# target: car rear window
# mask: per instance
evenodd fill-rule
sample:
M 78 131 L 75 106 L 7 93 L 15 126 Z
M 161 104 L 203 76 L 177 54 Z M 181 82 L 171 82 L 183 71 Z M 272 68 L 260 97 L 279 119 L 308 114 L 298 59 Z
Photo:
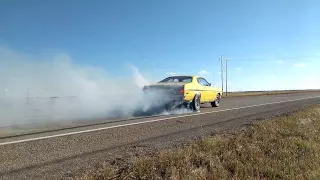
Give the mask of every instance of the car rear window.
M 184 76 L 180 76 L 178 77 L 169 77 L 164 79 L 160 81 L 160 83 L 167 82 L 182 82 L 187 83 L 192 82 L 192 77 Z

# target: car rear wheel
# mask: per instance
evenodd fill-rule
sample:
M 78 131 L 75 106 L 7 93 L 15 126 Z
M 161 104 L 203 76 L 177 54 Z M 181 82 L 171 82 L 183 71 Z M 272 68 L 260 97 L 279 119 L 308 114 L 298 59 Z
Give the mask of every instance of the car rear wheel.
M 220 94 L 217 94 L 216 100 L 212 102 L 211 101 L 211 106 L 214 107 L 219 107 L 220 105 L 220 101 L 221 97 Z
M 200 94 L 196 94 L 192 102 L 192 107 L 193 111 L 198 112 L 200 111 L 200 106 L 201 102 L 200 104 L 200 98 L 201 98 Z

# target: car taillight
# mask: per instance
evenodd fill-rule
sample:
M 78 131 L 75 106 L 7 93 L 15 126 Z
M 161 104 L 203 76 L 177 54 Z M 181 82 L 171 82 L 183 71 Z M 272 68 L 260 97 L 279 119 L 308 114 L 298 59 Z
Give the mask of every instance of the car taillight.
M 181 93 L 184 93 L 184 89 L 181 89 L 180 88 L 179 93 L 183 94 Z

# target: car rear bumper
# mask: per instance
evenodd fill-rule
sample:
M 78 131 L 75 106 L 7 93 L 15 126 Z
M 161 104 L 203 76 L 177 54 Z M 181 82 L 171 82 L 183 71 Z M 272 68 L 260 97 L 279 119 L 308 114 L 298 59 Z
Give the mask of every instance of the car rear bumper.
M 183 108 L 187 108 L 191 105 L 189 104 L 193 101 L 187 101 L 183 95 L 179 95 L 181 96 L 172 96 L 167 98 L 170 99 L 166 101 L 165 105 L 166 109 Z
M 192 101 L 186 101 L 185 98 L 184 94 L 168 94 L 161 96 L 154 96 L 150 94 L 145 94 L 146 101 L 147 101 L 153 105 L 154 106 L 161 106 L 170 107 L 174 107 L 187 104 L 191 102 Z

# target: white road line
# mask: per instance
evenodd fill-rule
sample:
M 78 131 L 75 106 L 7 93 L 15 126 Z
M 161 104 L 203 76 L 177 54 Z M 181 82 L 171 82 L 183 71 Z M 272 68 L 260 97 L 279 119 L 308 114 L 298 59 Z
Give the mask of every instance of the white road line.
M 314 97 L 302 98 L 298 99 L 282 101 L 270 103 L 261 104 L 234 108 L 222 110 L 206 112 L 193 114 L 184 115 L 171 117 L 158 119 L 133 123 L 124 124 L 120 125 L 105 127 L 93 129 L 86 130 L 73 132 L 60 134 L 53 135 L 40 137 L 34 138 L 25 139 L 13 141 L 5 142 L 0 143 L 0 146 L 25 142 L 34 141 L 39 140 L 65 136 L 79 134 L 97 131 L 116 128 L 122 127 L 135 125 L 149 123 L 153 122 L 157 122 L 167 120 L 194 116 L 207 114 L 235 110 L 243 109 L 268 105 L 283 103 L 309 99 L 318 98 L 320 97 L 320 96 L 316 96 Z

